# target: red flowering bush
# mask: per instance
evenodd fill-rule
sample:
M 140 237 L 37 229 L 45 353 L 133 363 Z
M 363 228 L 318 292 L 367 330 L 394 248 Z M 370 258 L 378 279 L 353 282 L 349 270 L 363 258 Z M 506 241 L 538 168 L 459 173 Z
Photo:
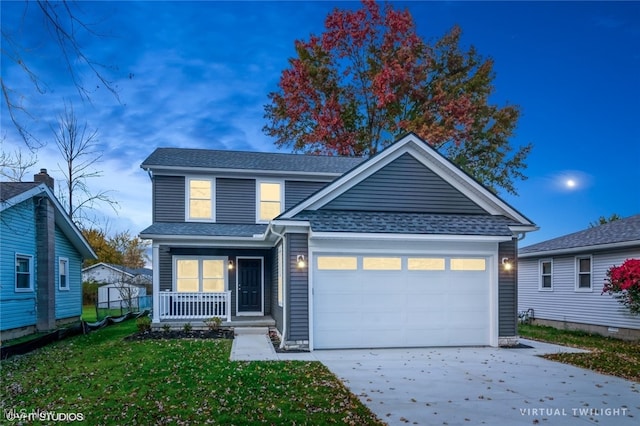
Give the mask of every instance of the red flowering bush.
M 640 259 L 628 259 L 619 266 L 613 266 L 607 272 L 607 277 L 601 294 L 607 293 L 611 295 L 631 311 L 632 314 L 640 314 Z

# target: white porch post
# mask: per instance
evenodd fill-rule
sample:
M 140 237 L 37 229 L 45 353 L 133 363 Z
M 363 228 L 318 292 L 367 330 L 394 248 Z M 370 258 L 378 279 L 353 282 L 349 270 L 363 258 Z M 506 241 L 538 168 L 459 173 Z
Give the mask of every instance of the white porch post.
M 154 242 L 152 245 L 152 278 L 153 298 L 153 302 L 152 323 L 160 323 L 160 300 L 159 302 L 160 296 L 159 269 L 159 244 Z

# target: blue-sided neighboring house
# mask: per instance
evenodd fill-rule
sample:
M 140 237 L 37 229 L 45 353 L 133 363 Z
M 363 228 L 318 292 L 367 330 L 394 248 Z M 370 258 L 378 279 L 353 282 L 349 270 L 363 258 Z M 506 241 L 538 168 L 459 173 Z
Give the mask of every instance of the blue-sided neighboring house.
M 491 345 L 512 344 L 517 334 L 516 260 L 518 240 L 537 226 L 413 134 L 409 134 L 370 159 L 291 154 L 169 148 L 158 148 L 141 164 L 152 179 L 153 222 L 140 236 L 153 241 L 153 327 L 197 324 L 215 315 L 231 326 L 262 322 L 279 330 L 284 347 L 309 349 Z
M 34 182 L 0 182 L 0 339 L 5 340 L 36 332 L 52 330 L 61 325 L 79 320 L 82 313 L 82 293 L 81 272 L 83 259 L 95 259 L 96 255 L 77 227 L 70 219 L 53 193 L 54 181 L 43 168 L 34 178 Z
M 602 293 L 607 270 L 613 266 L 619 266 L 627 259 L 640 257 L 640 214 L 622 219 L 524 247 L 519 250 L 518 290 L 518 305 L 521 312 L 529 312 L 535 323 L 560 328 L 577 329 L 626 339 L 640 339 L 640 315 L 633 315 L 620 303 L 610 295 Z

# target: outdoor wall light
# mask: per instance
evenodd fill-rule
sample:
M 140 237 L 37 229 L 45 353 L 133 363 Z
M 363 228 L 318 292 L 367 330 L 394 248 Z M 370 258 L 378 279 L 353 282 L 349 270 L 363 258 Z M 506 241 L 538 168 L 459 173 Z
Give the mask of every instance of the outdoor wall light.
M 306 265 L 305 256 L 303 255 L 298 255 L 297 258 L 297 264 L 298 268 L 304 268 Z
M 234 264 L 232 260 L 229 260 L 228 263 L 228 269 L 231 270 L 234 268 Z
M 505 257 L 503 259 L 502 257 L 502 262 L 501 262 L 505 271 L 509 271 L 512 269 L 513 265 L 509 258 Z

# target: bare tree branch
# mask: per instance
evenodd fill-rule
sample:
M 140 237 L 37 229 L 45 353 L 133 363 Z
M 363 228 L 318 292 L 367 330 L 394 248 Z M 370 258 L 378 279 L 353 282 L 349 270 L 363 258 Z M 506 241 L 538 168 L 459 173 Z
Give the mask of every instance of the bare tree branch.
M 86 121 L 82 126 L 78 121 L 71 104 L 65 104 L 63 113 L 59 116 L 58 127 L 51 127 L 54 134 L 55 141 L 64 163 L 58 166 L 64 177 L 64 189 L 60 194 L 61 201 L 66 205 L 67 213 L 76 224 L 95 221 L 88 214 L 88 210 L 96 210 L 98 205 L 106 204 L 116 212 L 117 202 L 109 196 L 110 191 L 104 191 L 92 193 L 87 183 L 87 179 L 100 177 L 102 172 L 93 168 L 101 161 L 103 153 L 98 147 L 97 130 L 89 130 Z

